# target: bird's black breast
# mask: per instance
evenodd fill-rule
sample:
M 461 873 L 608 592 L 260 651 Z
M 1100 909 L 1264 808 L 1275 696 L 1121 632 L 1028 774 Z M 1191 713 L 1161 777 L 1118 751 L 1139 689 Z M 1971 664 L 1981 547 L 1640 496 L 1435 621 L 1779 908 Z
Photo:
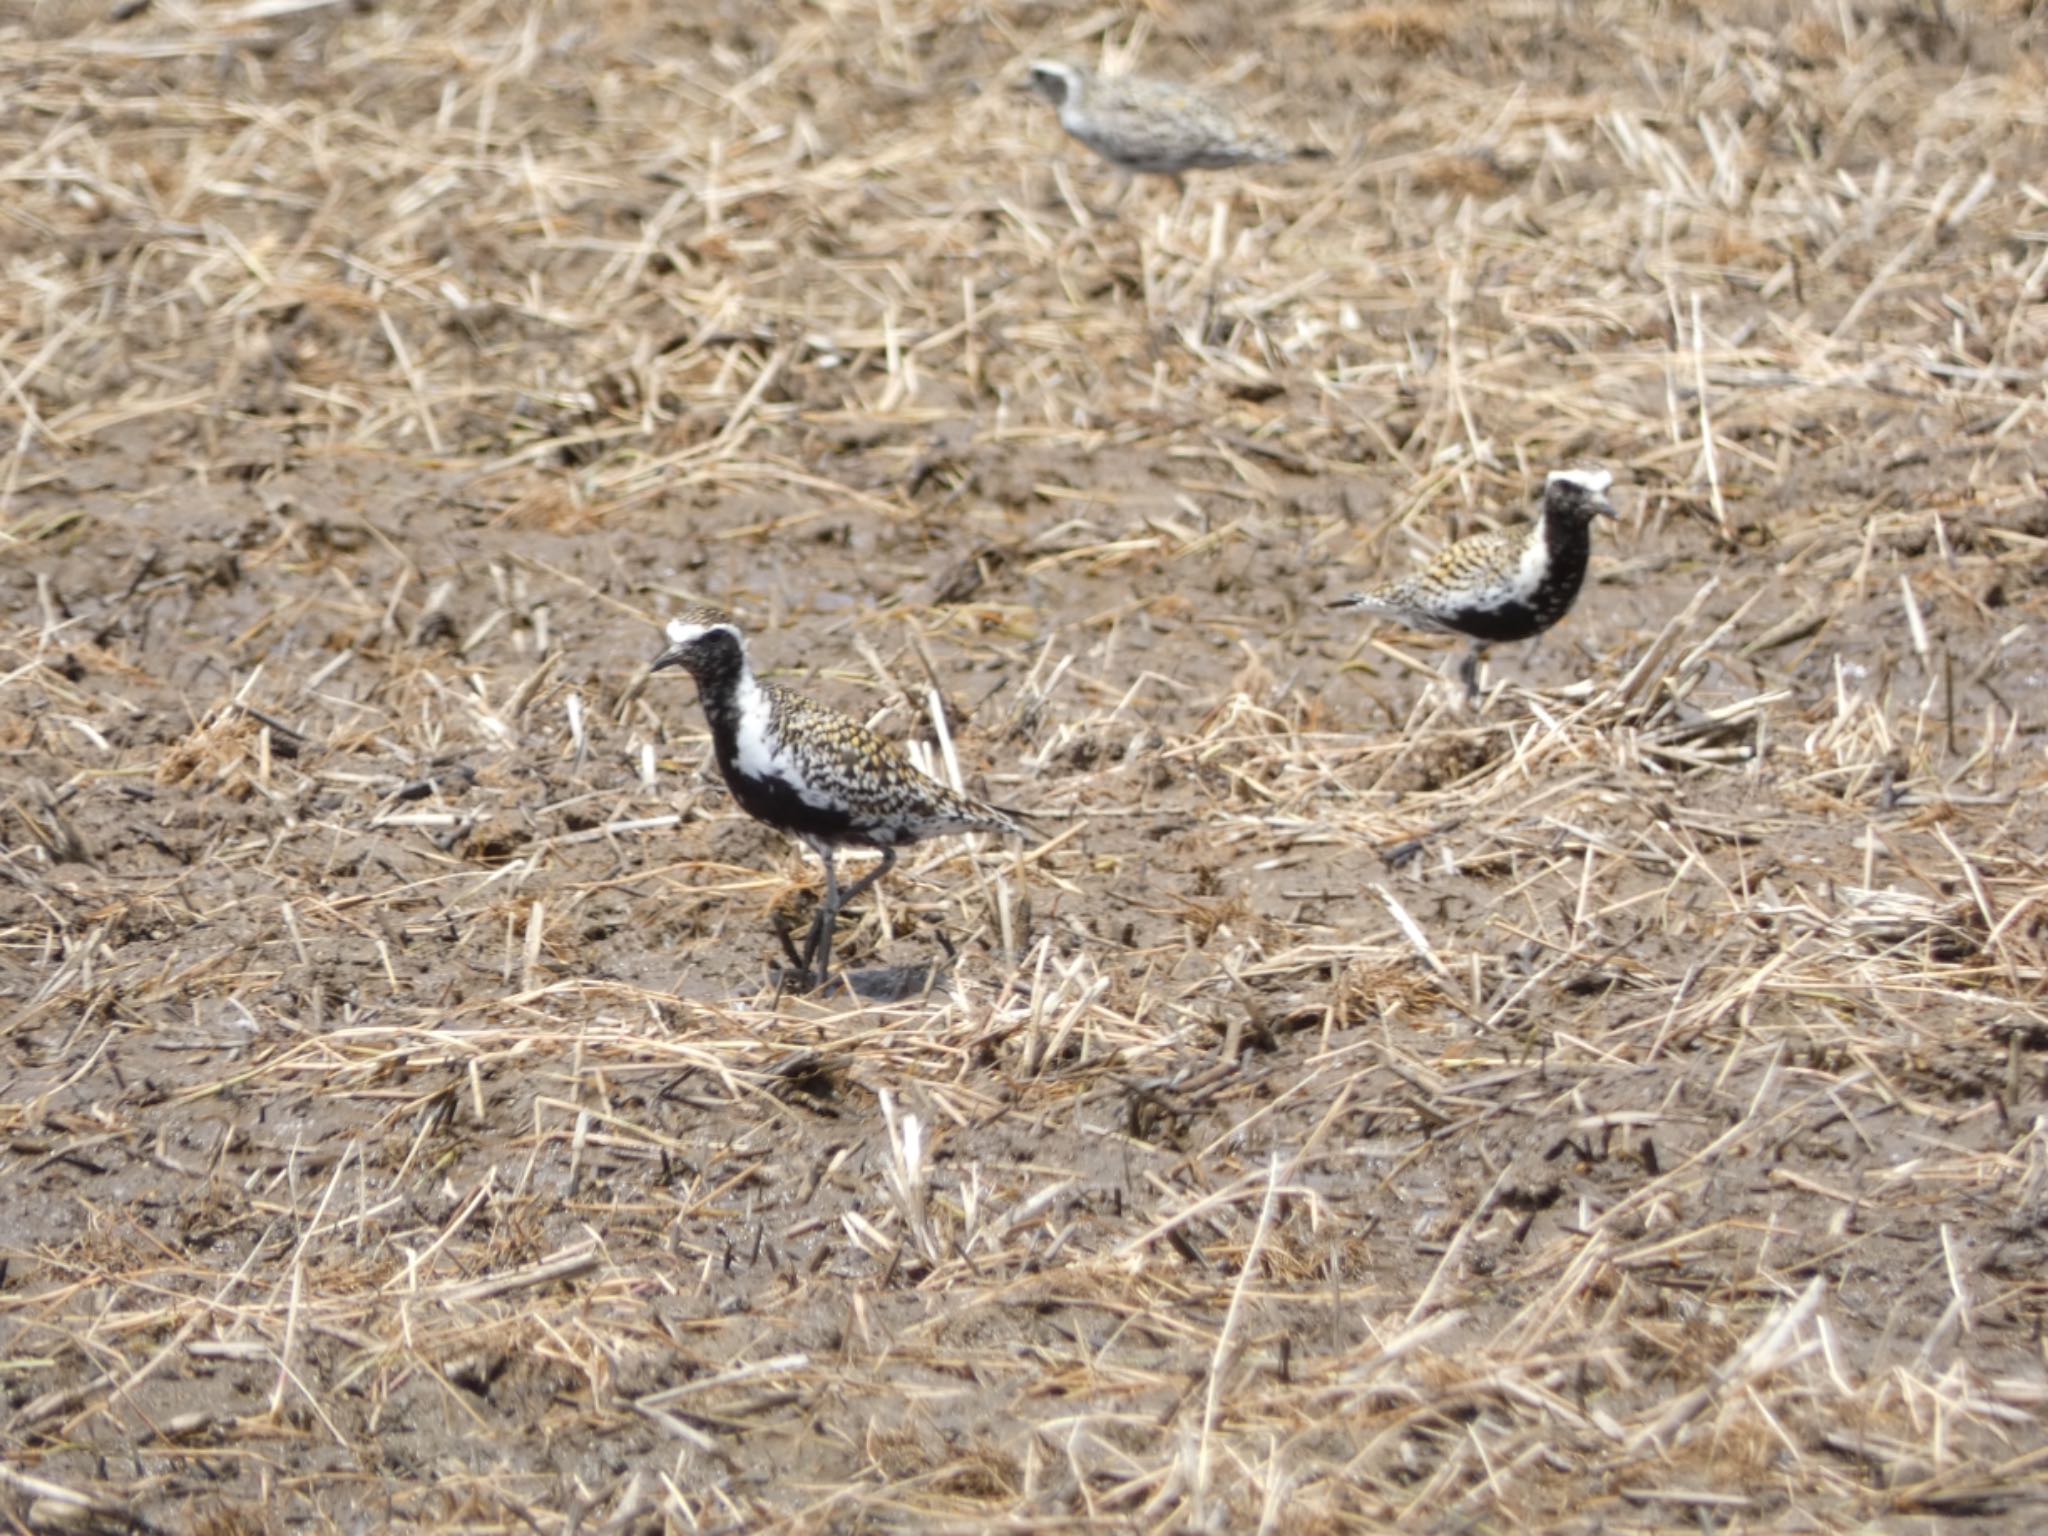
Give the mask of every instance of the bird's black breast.
M 777 776 L 755 776 L 739 768 L 735 753 L 723 743 L 716 743 L 720 772 L 738 804 L 748 815 L 790 835 L 836 846 L 875 846 L 872 839 L 844 806 L 818 806 L 805 799 L 790 782 Z
M 1548 517 L 1544 535 L 1549 557 L 1543 577 L 1526 600 L 1513 600 L 1493 606 L 1473 606 L 1438 617 L 1459 632 L 1484 643 L 1511 642 L 1531 638 L 1556 624 L 1570 609 L 1582 587 L 1589 563 L 1590 537 L 1586 521 L 1568 517 Z
M 739 763 L 738 742 L 741 720 L 735 693 L 737 677 L 726 675 L 700 680 L 700 694 L 711 731 L 715 758 L 726 785 L 744 813 L 784 833 L 832 846 L 876 846 L 846 804 L 817 805 L 806 799 L 791 782 L 775 774 L 759 775 L 747 772 Z
M 1490 608 L 1474 607 L 1441 617 L 1458 632 L 1476 640 L 1489 643 L 1518 641 L 1529 638 L 1549 627 L 1563 611 L 1551 617 L 1541 617 L 1539 609 L 1527 603 L 1511 602 L 1500 606 Z

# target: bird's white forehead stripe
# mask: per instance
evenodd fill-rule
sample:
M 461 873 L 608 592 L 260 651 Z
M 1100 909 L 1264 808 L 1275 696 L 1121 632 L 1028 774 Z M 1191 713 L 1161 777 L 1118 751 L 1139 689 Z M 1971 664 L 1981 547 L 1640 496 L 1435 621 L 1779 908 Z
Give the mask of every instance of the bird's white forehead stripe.
M 1613 485 L 1613 474 L 1603 469 L 1567 469 L 1550 472 L 1548 481 L 1554 483 L 1560 482 L 1572 484 L 1591 494 L 1598 495 L 1603 494 Z
M 690 623 L 680 619 L 671 619 L 665 628 L 666 639 L 673 645 L 682 645 L 690 643 L 717 630 L 733 631 L 732 626 L 724 624 L 708 625 Z

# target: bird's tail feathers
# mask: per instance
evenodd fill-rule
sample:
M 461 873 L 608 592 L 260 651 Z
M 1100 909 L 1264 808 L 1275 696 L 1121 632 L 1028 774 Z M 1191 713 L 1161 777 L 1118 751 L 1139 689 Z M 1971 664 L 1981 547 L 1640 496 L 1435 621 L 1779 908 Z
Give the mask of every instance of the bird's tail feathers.
M 1394 593 L 1380 590 L 1355 592 L 1330 602 L 1327 606 L 1333 610 L 1356 611 L 1383 618 L 1400 617 L 1406 610 Z
M 1001 818 L 999 825 L 992 829 L 1017 837 L 1028 845 L 1044 841 L 1046 834 L 1035 824 L 1044 818 L 1043 813 L 1021 811 L 1011 807 L 991 806 L 985 807 Z

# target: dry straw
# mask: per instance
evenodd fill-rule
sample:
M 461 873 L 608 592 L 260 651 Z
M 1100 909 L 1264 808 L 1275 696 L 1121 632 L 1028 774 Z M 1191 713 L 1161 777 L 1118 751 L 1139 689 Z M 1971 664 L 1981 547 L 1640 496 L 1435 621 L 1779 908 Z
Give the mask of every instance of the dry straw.
M 2031 1529 L 2043 1502 L 2043 994 L 2041 366 L 2048 349 L 2040 23 L 2025 6 L 1179 6 L 1120 12 L 933 1 L 773 6 L 89 2 L 0 16 L 0 412 L 0 751 L 0 1521 L 28 1529 L 818 1530 L 1865 1530 L 1964 1514 Z M 919 849 L 846 932 L 849 965 L 914 977 L 897 998 L 777 996 L 771 931 L 805 865 L 724 800 L 685 692 L 644 685 L 658 616 L 705 595 L 738 607 L 785 672 L 930 751 L 935 770 L 1044 818 L 1035 849 Z M 1627 517 L 1564 626 L 1493 657 L 1484 704 L 1464 709 L 1427 641 L 1327 621 L 1319 602 L 1472 527 L 1522 516 L 1547 469 L 1605 463 Z M 1098 170 L 1015 85 L 1043 54 L 1189 77 L 1337 159 L 1142 189 L 1100 218 Z

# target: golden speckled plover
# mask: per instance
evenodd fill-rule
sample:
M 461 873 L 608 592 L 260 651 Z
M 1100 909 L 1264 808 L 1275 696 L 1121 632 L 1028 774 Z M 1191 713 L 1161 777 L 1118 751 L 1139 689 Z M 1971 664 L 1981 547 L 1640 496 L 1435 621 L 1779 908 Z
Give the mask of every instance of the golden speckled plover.
M 1109 161 L 1118 173 L 1117 198 L 1121 198 L 1135 174 L 1167 175 L 1183 191 L 1185 171 L 1282 162 L 1300 158 L 1328 158 L 1328 151 L 1316 146 L 1293 146 L 1264 131 L 1242 128 L 1226 108 L 1180 84 L 1134 76 L 1101 76 L 1074 64 L 1043 59 L 1030 65 L 1030 85 L 1057 107 L 1060 121 L 1067 133 Z
M 1330 608 L 1362 611 L 1420 631 L 1462 635 L 1474 642 L 1460 670 L 1469 696 L 1477 693 L 1480 655 L 1488 644 L 1529 639 L 1555 625 L 1570 610 L 1582 586 L 1590 557 L 1590 523 L 1593 516 L 1619 517 L 1606 495 L 1613 477 L 1602 469 L 1555 470 L 1547 477 L 1540 515 L 1527 530 L 1488 532 L 1461 539 L 1442 550 L 1422 571 L 1387 585 L 1332 601 Z
M 749 815 L 811 846 L 824 864 L 826 891 L 800 963 L 811 966 L 821 987 L 828 978 L 834 925 L 839 912 L 895 866 L 898 848 L 935 836 L 976 832 L 1032 836 L 1012 815 L 952 789 L 917 769 L 899 748 L 848 716 L 753 675 L 741 630 L 724 611 L 695 608 L 668 622 L 665 647 L 649 670 L 681 667 L 693 675 L 709 725 L 717 764 L 738 805 Z M 834 853 L 841 848 L 870 848 L 882 854 L 880 863 L 843 892 L 839 887 Z

